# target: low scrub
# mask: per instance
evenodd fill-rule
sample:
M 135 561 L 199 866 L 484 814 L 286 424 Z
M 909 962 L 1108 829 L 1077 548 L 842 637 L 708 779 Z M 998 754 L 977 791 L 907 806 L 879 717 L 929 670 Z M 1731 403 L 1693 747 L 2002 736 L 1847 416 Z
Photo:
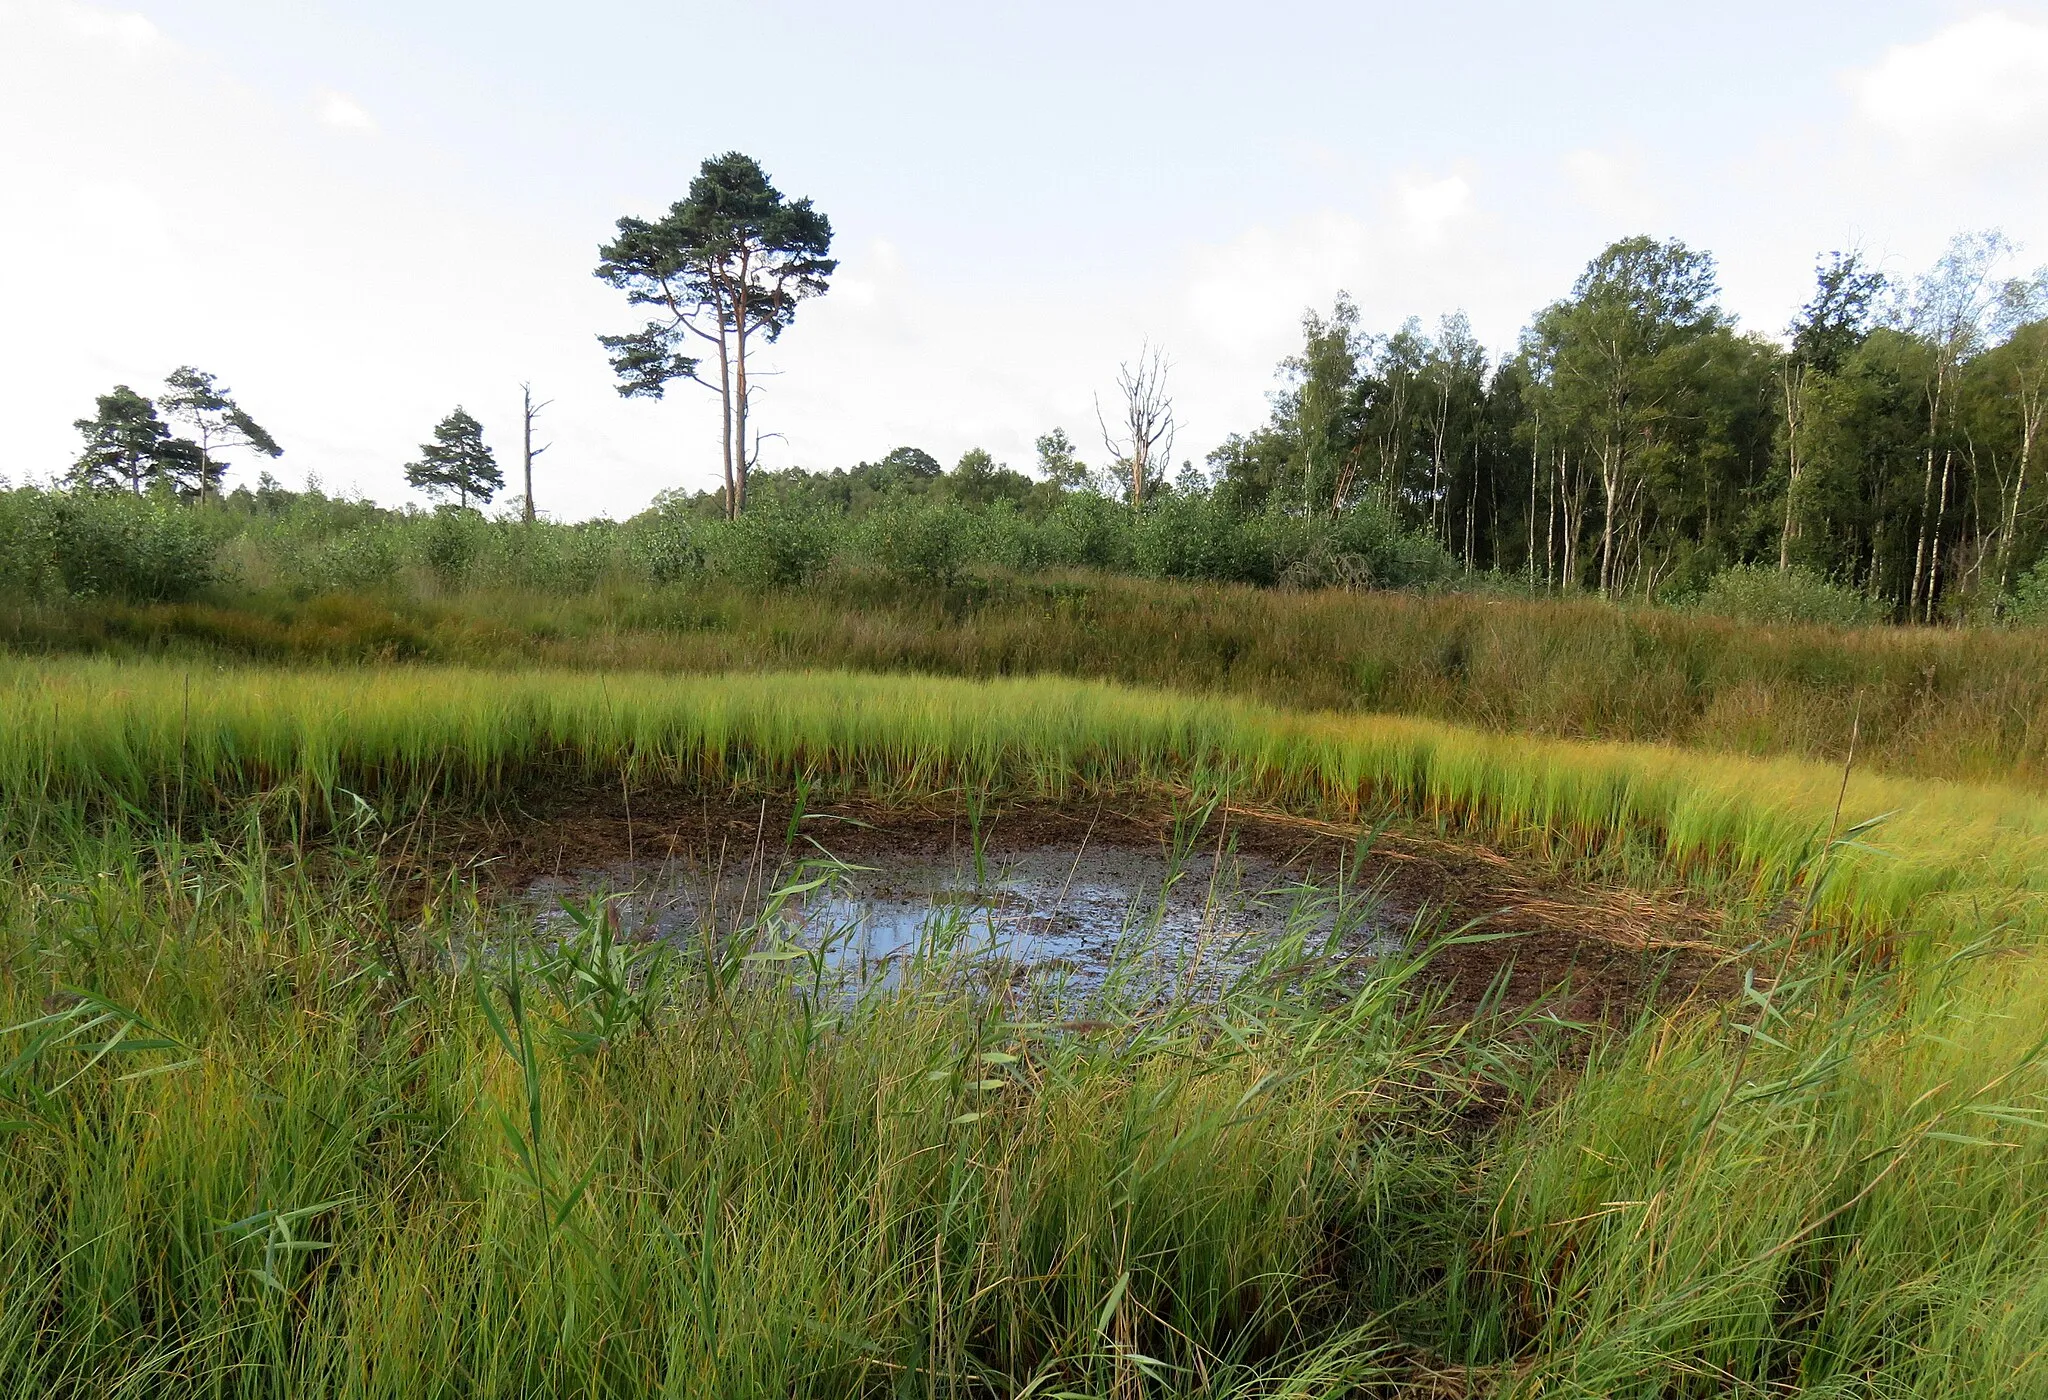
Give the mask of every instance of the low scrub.
M 1885 620 L 1890 610 L 1884 602 L 1801 569 L 1775 570 L 1761 564 L 1733 566 L 1714 575 L 1692 605 L 1700 612 L 1751 623 L 1849 626 L 1873 624 Z
M 98 495 L 51 493 L 26 489 L 0 493 L 0 590 L 28 600 L 63 594 L 80 598 L 111 598 L 134 602 L 180 601 L 196 595 L 218 578 L 218 541 L 205 518 L 171 500 L 112 492 Z

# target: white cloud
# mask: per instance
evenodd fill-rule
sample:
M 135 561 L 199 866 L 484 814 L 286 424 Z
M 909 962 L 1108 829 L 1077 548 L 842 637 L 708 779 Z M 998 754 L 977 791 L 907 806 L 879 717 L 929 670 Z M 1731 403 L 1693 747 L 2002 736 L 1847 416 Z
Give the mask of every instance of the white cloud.
M 1210 437 L 1258 421 L 1278 358 L 1297 349 L 1303 310 L 1327 310 L 1340 289 L 1353 295 L 1367 329 L 1387 332 L 1413 314 L 1431 325 L 1441 313 L 1466 309 L 1481 337 L 1500 347 L 1511 343 L 1534 295 L 1502 245 L 1503 230 L 1481 202 L 1471 181 L 1462 175 L 1410 175 L 1393 179 L 1375 209 L 1363 214 L 1328 210 L 1281 225 L 1255 227 L 1226 242 L 1199 247 L 1190 255 L 1178 318 L 1163 320 L 1170 347 L 1181 354 L 1190 403 L 1214 405 Z
M 84 5 L 64 4 L 59 11 L 63 26 L 74 35 L 89 41 L 107 43 L 131 54 L 138 54 L 158 46 L 162 41 L 162 34 L 151 21 L 139 13 L 110 11 Z
M 332 90 L 324 90 L 317 96 L 316 107 L 317 115 L 322 124 L 339 130 L 375 132 L 378 126 L 374 119 L 363 107 L 347 96 Z
M 1398 187 L 1396 199 L 1403 220 L 1411 233 L 1425 240 L 1440 236 L 1451 224 L 1471 214 L 1474 203 L 1472 187 L 1464 177 L 1456 174 L 1434 180 L 1403 179 Z
M 1581 149 L 1566 153 L 1562 162 L 1564 174 L 1582 203 L 1607 220 L 1637 226 L 1650 224 L 1658 218 L 1660 211 L 1658 202 L 1643 185 L 1633 160 L 1614 153 L 1590 149 Z
M 1973 162 L 2048 143 L 2048 23 L 2026 21 L 1999 10 L 1957 22 L 1918 43 L 1893 46 L 1874 67 L 1849 75 L 1848 82 L 1862 120 L 1900 141 L 1916 159 Z

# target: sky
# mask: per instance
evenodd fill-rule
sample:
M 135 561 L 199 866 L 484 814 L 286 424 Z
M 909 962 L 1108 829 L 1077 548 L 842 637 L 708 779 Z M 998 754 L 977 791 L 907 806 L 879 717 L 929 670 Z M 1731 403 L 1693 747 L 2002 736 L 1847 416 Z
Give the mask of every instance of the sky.
M 1777 335 L 1808 294 L 1817 253 L 1858 246 L 1898 276 L 1922 271 L 1957 231 L 1999 227 L 2022 249 L 2014 273 L 2048 261 L 2048 5 L 1730 0 L 1714 5 L 1462 3 L 874 4 L 340 0 L 0 0 L 0 475 L 17 484 L 60 476 L 78 451 L 73 422 L 116 382 L 150 393 L 181 363 L 213 371 L 287 449 L 268 469 L 287 483 L 404 502 L 403 466 L 452 407 L 466 406 L 515 477 L 522 382 L 547 401 L 534 496 L 556 518 L 631 515 L 664 488 L 705 489 L 719 477 L 716 398 L 685 384 L 660 403 L 618 397 L 595 337 L 638 320 L 591 272 L 617 217 L 662 213 L 709 155 L 741 149 L 832 219 L 840 271 L 772 351 L 757 414 L 765 466 L 839 467 L 915 444 L 949 464 L 973 446 L 1028 469 L 1037 435 L 1062 426 L 1093 462 L 1105 458 L 1094 404 L 1147 343 L 1168 356 L 1183 460 L 1259 423 L 1305 312 L 1350 291 L 1371 331 L 1461 310 L 1497 352 L 1611 240 L 1643 232 L 1715 253 L 1727 306 L 1746 328 Z

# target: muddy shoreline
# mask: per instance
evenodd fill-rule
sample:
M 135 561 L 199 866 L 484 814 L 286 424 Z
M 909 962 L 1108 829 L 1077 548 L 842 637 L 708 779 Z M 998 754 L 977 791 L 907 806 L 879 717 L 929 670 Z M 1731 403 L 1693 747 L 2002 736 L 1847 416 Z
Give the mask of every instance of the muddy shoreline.
M 961 805 L 892 806 L 863 800 L 797 803 L 790 796 L 612 789 L 529 795 L 520 807 L 436 829 L 414 844 L 420 876 L 454 862 L 469 868 L 502 899 L 530 902 L 536 891 L 642 884 L 660 869 L 751 871 L 755 885 L 811 856 L 888 869 L 971 870 L 976 844 L 995 865 L 1031 853 L 1111 852 L 1133 867 L 1174 856 L 1198 863 L 1221 850 L 1285 883 L 1377 889 L 1377 929 L 1426 927 L 1513 936 L 1440 950 L 1428 973 L 1444 987 L 1453 1013 L 1493 996 L 1509 1008 L 1534 1008 L 1581 1023 L 1613 1022 L 1645 1005 L 1724 997 L 1740 983 L 1720 912 L 1687 891 L 1646 892 L 1557 873 L 1521 856 L 1397 823 L 1377 831 L 1270 811 L 1219 809 L 1196 831 L 1169 800 L 1136 796 L 1101 803 L 1002 805 L 975 817 Z

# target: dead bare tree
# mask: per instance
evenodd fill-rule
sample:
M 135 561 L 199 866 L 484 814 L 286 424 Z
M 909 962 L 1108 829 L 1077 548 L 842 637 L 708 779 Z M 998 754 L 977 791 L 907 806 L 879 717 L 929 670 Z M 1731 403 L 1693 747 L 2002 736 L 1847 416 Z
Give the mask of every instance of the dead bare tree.
M 1135 509 L 1143 506 L 1147 486 L 1162 478 L 1170 461 L 1176 427 L 1172 401 L 1165 387 L 1170 364 L 1161 348 L 1152 346 L 1146 341 L 1135 362 L 1120 363 L 1116 384 L 1124 402 L 1123 435 L 1121 439 L 1108 428 L 1097 397 L 1096 412 L 1106 448 L 1121 471 L 1128 476 L 1130 501 Z
M 523 459 L 524 481 L 523 521 L 531 525 L 536 519 L 533 491 L 533 460 L 550 448 L 552 444 L 545 444 L 538 448 L 534 446 L 534 425 L 538 416 L 553 401 L 534 402 L 530 383 L 522 383 L 523 405 Z

